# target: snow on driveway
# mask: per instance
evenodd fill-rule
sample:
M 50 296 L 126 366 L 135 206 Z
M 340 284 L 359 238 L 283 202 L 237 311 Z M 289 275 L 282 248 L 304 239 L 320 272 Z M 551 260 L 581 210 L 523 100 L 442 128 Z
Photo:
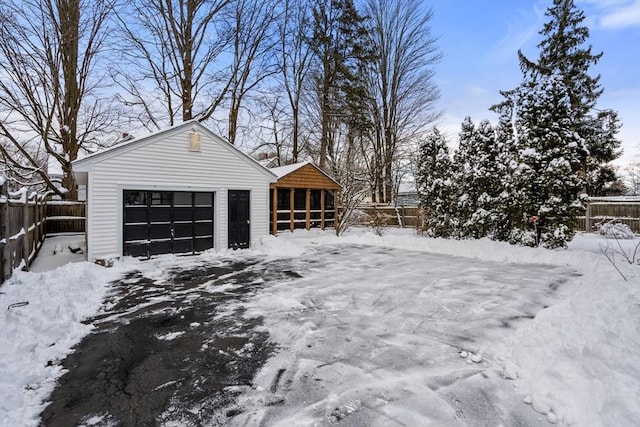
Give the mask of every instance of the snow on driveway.
M 615 269 L 599 251 L 602 244 L 632 254 L 639 241 L 613 242 L 596 235 L 578 235 L 567 251 L 516 247 L 488 240 L 462 241 L 422 238 L 407 230 L 390 230 L 381 238 L 362 230 L 356 230 L 341 238 L 320 232 L 285 234 L 256 241 L 252 250 L 209 252 L 193 257 L 162 256 L 148 262 L 126 258 L 109 270 L 84 262 L 41 273 L 18 272 L 0 288 L 0 409 L 0 425 L 39 425 L 38 417 L 64 368 L 59 363 L 94 326 L 85 321 L 112 306 L 100 306 L 103 295 L 113 295 L 114 281 L 138 270 L 141 279 L 164 283 L 172 280 L 172 272 L 184 271 L 186 296 L 198 293 L 188 279 L 189 274 L 230 260 L 255 263 L 246 273 L 261 276 L 251 297 L 229 302 L 224 313 L 238 313 L 242 322 L 263 318 L 262 329 L 279 352 L 265 364 L 250 385 L 231 385 L 228 391 L 239 399 L 218 414 L 224 425 L 448 425 L 544 425 L 551 421 L 566 426 L 635 426 L 640 418 L 640 268 L 617 256 Z M 226 292 L 235 289 L 233 274 L 226 283 L 222 276 L 214 291 Z M 188 334 L 160 335 L 176 344 Z M 202 407 L 183 405 L 197 416 Z
M 264 317 L 265 326 L 276 342 L 282 345 L 282 351 L 270 361 L 255 382 L 260 385 L 257 391 L 249 391 L 238 405 L 244 413 L 233 420 L 237 425 L 321 425 L 338 422 L 345 425 L 428 425 L 439 422 L 455 425 L 524 425 L 536 423 L 540 415 L 521 402 L 523 397 L 515 394 L 510 384 L 503 379 L 503 362 L 496 359 L 507 337 L 513 334 L 515 328 L 558 300 L 557 290 L 575 273 L 567 268 L 537 265 L 496 263 L 380 247 L 357 245 L 324 246 L 308 247 L 305 255 L 277 262 L 302 275 L 300 279 L 268 286 L 246 305 L 248 315 Z

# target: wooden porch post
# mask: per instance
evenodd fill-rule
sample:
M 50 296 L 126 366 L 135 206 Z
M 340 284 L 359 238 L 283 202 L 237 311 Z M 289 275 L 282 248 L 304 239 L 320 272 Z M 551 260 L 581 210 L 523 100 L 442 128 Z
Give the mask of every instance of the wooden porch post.
M 321 229 L 324 230 L 325 230 L 325 191 L 323 188 L 321 191 Z
M 307 187 L 306 192 L 306 198 L 305 202 L 306 208 L 306 217 L 305 215 L 306 223 L 306 230 L 310 230 L 310 199 L 311 189 Z
M 338 230 L 339 212 L 338 202 L 339 200 L 339 190 L 336 190 L 334 194 L 334 229 Z
M 276 235 L 277 235 L 278 231 L 278 224 L 277 222 L 278 218 L 278 214 L 277 210 L 278 206 L 278 190 L 275 186 L 272 190 L 272 227 L 271 234 Z
M 293 234 L 295 227 L 295 216 L 294 212 L 295 204 L 295 189 L 291 187 L 290 192 L 290 230 Z

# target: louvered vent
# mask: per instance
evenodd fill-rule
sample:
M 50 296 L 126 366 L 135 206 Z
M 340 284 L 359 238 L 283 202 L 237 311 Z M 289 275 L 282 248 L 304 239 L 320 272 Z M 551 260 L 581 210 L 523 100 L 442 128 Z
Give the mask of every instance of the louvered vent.
M 198 133 L 194 130 L 189 136 L 189 150 L 198 152 L 202 150 L 201 149 L 200 134 Z

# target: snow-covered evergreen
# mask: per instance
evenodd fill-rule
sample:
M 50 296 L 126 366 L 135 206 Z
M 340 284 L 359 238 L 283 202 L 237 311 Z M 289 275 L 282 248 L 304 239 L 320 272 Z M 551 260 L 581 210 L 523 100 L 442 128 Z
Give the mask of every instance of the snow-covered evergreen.
M 417 180 L 420 201 L 424 217 L 424 227 L 427 234 L 436 237 L 450 237 L 458 227 L 458 222 L 452 209 L 452 205 L 455 200 L 455 184 L 451 177 L 451 161 L 447 143 L 444 137 L 435 127 L 428 134 L 420 147 L 420 159 Z
M 518 192 L 518 204 L 521 212 L 513 212 L 512 221 L 512 240 L 527 245 L 541 244 L 547 248 L 563 247 L 575 234 L 577 216 L 584 211 L 578 196 L 585 183 L 580 174 L 583 159 L 587 150 L 583 139 L 571 127 L 571 100 L 560 75 L 534 75 L 511 94 L 519 108 L 515 124 L 518 137 L 514 140 L 518 155 L 512 177 L 514 189 Z
M 454 154 L 453 169 L 457 192 L 456 203 L 452 206 L 452 210 L 459 221 L 460 226 L 455 235 L 464 238 L 479 238 L 492 235 L 497 226 L 496 222 L 501 218 L 498 206 L 503 190 L 503 183 L 500 177 L 505 175 L 506 169 L 502 153 L 505 146 L 502 142 L 498 142 L 496 133 L 489 120 L 482 120 L 476 128 L 470 117 L 466 117 L 462 123 L 458 148 Z

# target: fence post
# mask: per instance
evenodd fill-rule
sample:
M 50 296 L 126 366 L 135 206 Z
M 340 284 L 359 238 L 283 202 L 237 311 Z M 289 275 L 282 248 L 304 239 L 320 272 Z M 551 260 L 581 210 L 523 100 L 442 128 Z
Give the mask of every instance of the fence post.
M 25 265 L 25 270 L 28 271 L 30 263 L 29 262 L 30 249 L 29 234 L 29 228 L 30 224 L 29 217 L 29 206 L 28 197 L 22 196 L 25 201 L 22 207 L 23 223 L 24 234 L 23 239 L 23 258 Z
M 589 233 L 591 232 L 591 228 L 590 224 L 591 220 L 591 205 L 589 201 L 587 201 L 586 204 L 585 223 L 585 230 L 588 234 Z
M 0 205 L 0 240 L 4 239 L 6 241 L 2 246 L 2 250 L 0 250 L 0 283 L 1 283 L 8 279 L 11 273 L 11 266 L 9 242 L 9 214 L 8 191 L 8 185 L 5 180 L 0 187 L 0 198 L 5 199 Z

